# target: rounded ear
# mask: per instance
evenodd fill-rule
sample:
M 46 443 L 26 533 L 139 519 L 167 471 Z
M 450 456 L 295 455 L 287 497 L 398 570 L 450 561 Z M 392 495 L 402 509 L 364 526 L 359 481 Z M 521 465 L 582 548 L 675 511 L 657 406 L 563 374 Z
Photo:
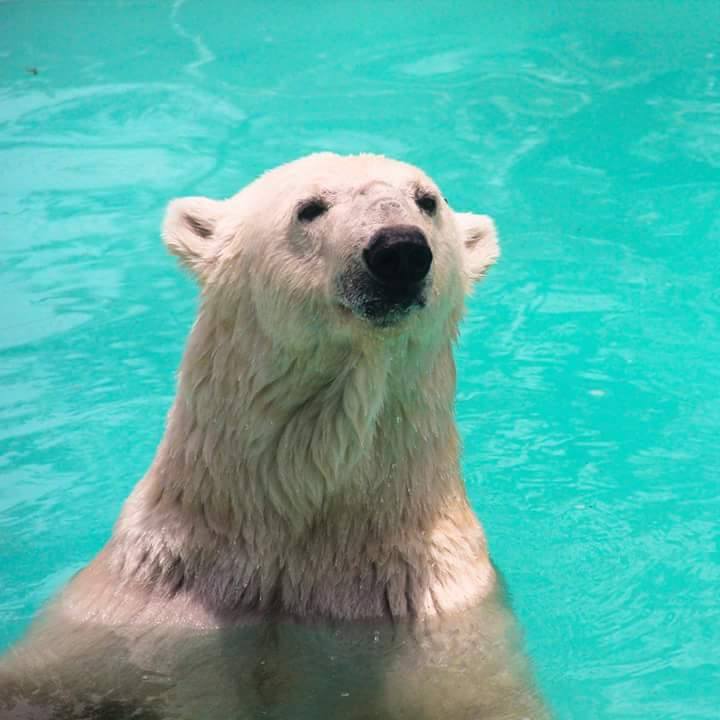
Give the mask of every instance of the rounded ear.
M 215 230 L 222 213 L 223 202 L 203 197 L 187 197 L 174 200 L 168 205 L 163 225 L 163 239 L 168 249 L 180 259 L 182 263 L 194 273 L 199 280 L 204 280 L 214 260 L 216 247 Z
M 497 232 L 494 222 L 489 216 L 470 213 L 456 213 L 455 215 L 463 235 L 464 255 L 464 264 L 467 277 L 472 282 L 482 278 L 490 267 L 494 264 L 500 255 Z

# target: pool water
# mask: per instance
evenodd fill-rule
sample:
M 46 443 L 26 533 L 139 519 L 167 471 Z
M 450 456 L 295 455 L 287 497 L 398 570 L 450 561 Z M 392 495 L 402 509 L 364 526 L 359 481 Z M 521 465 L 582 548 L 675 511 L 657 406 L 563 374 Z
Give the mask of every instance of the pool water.
M 316 150 L 379 152 L 418 164 L 436 178 L 454 208 L 492 213 L 501 231 L 503 258 L 472 299 L 460 342 L 457 414 L 465 445 L 464 466 L 470 497 L 489 534 L 493 555 L 506 576 L 541 686 L 560 719 L 707 720 L 720 717 L 720 216 L 720 2 L 659 0 L 528 3 L 473 2 L 371 3 L 91 2 L 0 2 L 0 650 L 18 638 L 42 603 L 104 544 L 123 500 L 152 458 L 174 390 L 174 375 L 197 304 L 197 290 L 162 248 L 158 230 L 167 200 L 180 194 L 229 195 L 266 168 Z

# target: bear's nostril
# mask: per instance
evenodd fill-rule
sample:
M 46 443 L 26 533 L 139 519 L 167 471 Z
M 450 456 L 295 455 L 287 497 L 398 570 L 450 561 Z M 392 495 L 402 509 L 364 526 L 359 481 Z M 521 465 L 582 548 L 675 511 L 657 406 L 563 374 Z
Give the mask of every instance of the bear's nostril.
M 384 228 L 375 233 L 363 254 L 365 262 L 371 274 L 380 282 L 390 287 L 399 289 L 417 284 L 427 276 L 432 262 L 433 256 L 424 234 L 417 227 L 400 225 Z

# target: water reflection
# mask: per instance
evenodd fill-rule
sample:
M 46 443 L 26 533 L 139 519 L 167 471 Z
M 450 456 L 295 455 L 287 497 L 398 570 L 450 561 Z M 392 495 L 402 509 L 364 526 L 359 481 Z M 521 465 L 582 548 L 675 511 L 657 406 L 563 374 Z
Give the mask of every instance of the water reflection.
M 10 718 L 42 717 L 49 707 L 66 718 L 120 715 L 147 718 L 273 718 L 277 720 L 328 718 L 457 718 L 497 720 L 547 717 L 534 692 L 513 619 L 503 602 L 497 597 L 470 611 L 416 625 L 391 624 L 384 621 L 348 624 L 301 623 L 263 618 L 261 622 L 223 630 L 193 630 L 169 626 L 104 628 L 90 624 L 79 625 L 64 618 L 61 625 L 38 626 L 28 648 L 20 647 L 9 670 L 0 666 L 0 709 Z

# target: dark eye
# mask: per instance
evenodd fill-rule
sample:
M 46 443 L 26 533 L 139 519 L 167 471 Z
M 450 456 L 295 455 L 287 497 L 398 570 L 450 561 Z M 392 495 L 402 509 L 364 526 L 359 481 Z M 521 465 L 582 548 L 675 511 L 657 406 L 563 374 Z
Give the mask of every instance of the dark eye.
M 297 213 L 298 220 L 304 223 L 308 223 L 325 213 L 328 209 L 327 203 L 319 199 L 312 199 L 302 204 Z
M 432 194 L 421 194 L 416 198 L 416 202 L 419 208 L 430 216 L 434 215 L 437 209 L 437 200 Z

